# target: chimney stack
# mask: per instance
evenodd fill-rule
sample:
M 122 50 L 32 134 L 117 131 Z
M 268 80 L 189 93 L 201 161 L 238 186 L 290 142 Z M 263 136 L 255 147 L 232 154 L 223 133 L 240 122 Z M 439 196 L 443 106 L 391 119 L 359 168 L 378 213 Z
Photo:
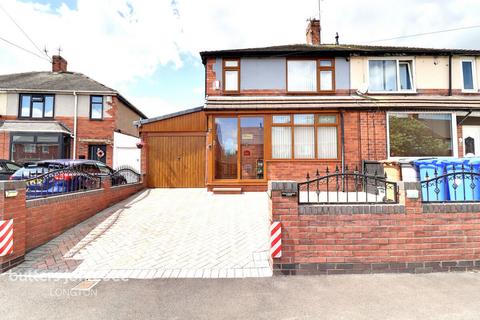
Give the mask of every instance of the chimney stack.
M 58 55 L 54 55 L 52 58 L 52 72 L 67 72 L 67 62 L 62 56 Z
M 318 19 L 313 18 L 309 20 L 309 23 L 306 32 L 306 38 L 307 44 L 312 45 L 320 45 L 321 43 L 321 39 L 320 35 L 321 29 L 320 20 Z

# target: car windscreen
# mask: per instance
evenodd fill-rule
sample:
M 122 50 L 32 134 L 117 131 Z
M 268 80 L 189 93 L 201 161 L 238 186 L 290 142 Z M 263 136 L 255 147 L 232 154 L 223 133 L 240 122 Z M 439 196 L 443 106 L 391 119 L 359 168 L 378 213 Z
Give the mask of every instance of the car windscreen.
M 25 167 L 27 168 L 22 168 L 16 171 L 12 176 L 13 178 L 17 178 L 30 179 L 28 178 L 33 177 L 53 171 L 47 167 Z

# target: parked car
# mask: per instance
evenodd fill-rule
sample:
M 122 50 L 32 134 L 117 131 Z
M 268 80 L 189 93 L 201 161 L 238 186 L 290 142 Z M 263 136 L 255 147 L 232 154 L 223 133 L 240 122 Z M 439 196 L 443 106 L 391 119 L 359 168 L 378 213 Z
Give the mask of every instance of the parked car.
M 8 180 L 12 174 L 13 174 L 22 167 L 20 165 L 8 160 L 2 160 L 4 159 L 0 160 L 0 180 Z
M 92 160 L 81 160 L 61 159 L 59 160 L 48 160 L 40 161 L 34 164 L 25 166 L 13 174 L 10 178 L 12 180 L 27 180 L 27 197 L 31 198 L 45 196 L 60 193 L 72 192 L 81 190 L 92 189 L 94 184 L 98 182 L 90 178 L 88 175 L 96 177 L 101 176 L 112 176 L 112 184 L 123 184 L 127 183 L 126 179 L 120 175 L 115 175 L 115 171 L 101 162 Z M 52 172 L 51 176 L 46 174 Z M 65 169 L 65 172 L 60 170 Z M 88 173 L 86 175 L 81 173 Z

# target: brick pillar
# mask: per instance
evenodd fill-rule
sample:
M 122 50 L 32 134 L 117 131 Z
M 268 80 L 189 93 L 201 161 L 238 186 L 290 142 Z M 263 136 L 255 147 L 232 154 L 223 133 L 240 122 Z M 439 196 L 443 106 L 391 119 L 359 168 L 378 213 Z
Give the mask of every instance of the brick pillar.
M 403 187 L 401 191 L 402 195 L 401 196 L 404 200 L 405 206 L 405 210 L 406 214 L 416 214 L 423 213 L 422 199 L 421 190 L 421 186 L 419 182 L 404 182 Z M 413 197 L 411 196 L 418 196 L 419 197 Z
M 282 269 L 282 265 L 286 264 L 290 264 L 294 262 L 295 241 L 298 237 L 297 225 L 292 222 L 299 220 L 298 214 L 299 214 L 298 206 L 297 183 L 290 181 L 281 182 L 279 181 L 269 181 L 269 187 L 270 201 L 269 206 L 271 211 L 270 214 L 272 221 L 277 221 L 281 222 L 282 232 L 281 238 L 282 240 L 282 257 L 274 259 L 273 260 L 274 271 Z
M 26 205 L 25 182 L 21 181 L 0 181 L 0 220 L 8 220 L 13 219 L 13 252 L 11 255 L 0 257 L 0 272 L 3 272 L 23 262 L 26 250 L 26 216 L 27 214 Z

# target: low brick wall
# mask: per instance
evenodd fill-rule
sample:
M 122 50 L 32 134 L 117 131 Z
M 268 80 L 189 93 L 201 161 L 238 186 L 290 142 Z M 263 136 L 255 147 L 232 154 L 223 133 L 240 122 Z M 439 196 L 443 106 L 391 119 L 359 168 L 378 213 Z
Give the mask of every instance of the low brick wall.
M 371 273 L 378 272 L 409 272 L 414 273 L 425 272 L 466 270 L 480 268 L 480 212 L 478 204 L 463 204 L 423 205 L 419 199 L 406 199 L 402 188 L 400 204 L 384 205 L 338 205 L 324 206 L 298 205 L 297 196 L 281 196 L 290 195 L 296 191 L 296 182 L 273 182 L 270 187 L 271 201 L 271 219 L 282 223 L 282 258 L 273 260 L 275 273 L 288 275 L 301 274 Z M 408 188 L 415 188 L 419 186 L 412 185 Z
M 0 273 L 22 262 L 26 252 L 47 242 L 56 237 L 70 228 L 87 219 L 104 209 L 116 203 L 145 188 L 144 183 L 126 185 L 111 187 L 109 178 L 102 181 L 102 189 L 62 195 L 40 199 L 26 200 L 25 195 L 25 182 L 18 182 L 6 181 L 0 182 L 0 220 L 13 219 L 14 233 L 14 251 L 12 255 L 0 258 Z M 5 190 L 16 190 L 19 194 L 14 197 L 6 197 Z

